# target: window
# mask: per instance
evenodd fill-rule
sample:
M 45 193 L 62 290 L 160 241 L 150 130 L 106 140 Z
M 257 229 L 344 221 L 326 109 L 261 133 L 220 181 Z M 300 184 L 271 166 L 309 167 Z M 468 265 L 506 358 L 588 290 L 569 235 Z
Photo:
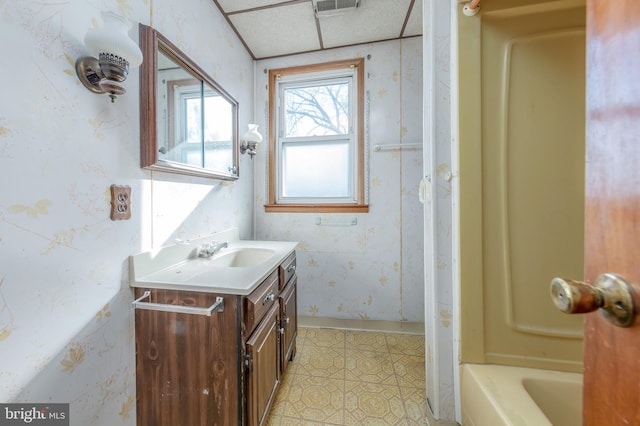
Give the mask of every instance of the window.
M 164 159 L 217 170 L 226 170 L 232 162 L 233 151 L 232 147 L 233 131 L 231 126 L 220 126 L 219 123 L 232 122 L 234 113 L 231 104 L 217 92 L 213 90 L 207 85 L 196 79 L 183 79 L 167 81 L 168 93 L 168 142 L 169 150 L 161 154 Z
M 270 145 L 269 154 L 269 203 L 265 206 L 266 211 L 359 212 L 369 211 L 364 198 L 364 161 L 363 100 L 364 96 L 363 59 L 352 60 L 274 70 L 269 72 L 269 122 Z

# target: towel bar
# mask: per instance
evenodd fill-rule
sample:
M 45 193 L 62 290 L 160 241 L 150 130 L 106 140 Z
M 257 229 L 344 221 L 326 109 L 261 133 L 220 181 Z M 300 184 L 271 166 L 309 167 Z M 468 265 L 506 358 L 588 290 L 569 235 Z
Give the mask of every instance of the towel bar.
M 148 302 L 142 302 L 140 301 L 150 297 L 151 293 L 150 291 L 145 291 L 142 296 L 131 303 L 134 309 L 154 310 L 159 311 L 181 313 L 211 316 L 213 312 L 223 312 L 224 308 L 224 301 L 223 297 L 216 297 L 216 302 L 207 308 L 165 304 L 152 303 Z

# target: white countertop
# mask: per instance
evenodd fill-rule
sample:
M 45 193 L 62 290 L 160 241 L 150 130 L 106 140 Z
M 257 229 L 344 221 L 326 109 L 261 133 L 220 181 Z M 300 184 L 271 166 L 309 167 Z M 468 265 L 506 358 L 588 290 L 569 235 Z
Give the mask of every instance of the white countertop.
M 237 228 L 187 242 L 163 247 L 159 249 L 130 256 L 130 287 L 176 290 L 243 295 L 248 295 L 266 278 L 295 250 L 298 242 L 239 240 Z M 221 266 L 215 261 L 222 256 L 242 249 L 268 250 L 272 255 L 257 265 L 237 267 Z M 197 254 L 200 245 L 214 241 L 228 242 L 228 247 L 222 249 L 210 258 L 199 258 Z

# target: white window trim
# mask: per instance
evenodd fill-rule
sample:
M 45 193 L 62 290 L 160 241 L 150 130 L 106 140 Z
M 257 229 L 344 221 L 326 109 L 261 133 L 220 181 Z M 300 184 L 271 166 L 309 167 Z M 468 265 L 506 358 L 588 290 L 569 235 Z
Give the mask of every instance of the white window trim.
M 276 82 L 277 86 L 276 152 L 278 164 L 283 158 L 285 145 L 298 145 L 312 141 L 319 144 L 343 141 L 347 141 L 350 155 L 349 160 L 348 195 L 344 197 L 302 197 L 284 196 L 284 169 L 279 165 L 276 170 L 276 204 L 353 204 L 357 202 L 357 182 L 359 171 L 357 158 L 359 153 L 358 140 L 357 112 L 359 107 L 357 93 L 357 74 L 352 67 L 330 71 L 284 76 Z M 292 88 L 314 87 L 320 84 L 332 84 L 349 83 L 349 128 L 346 134 L 340 135 L 304 137 L 285 137 L 285 116 L 283 99 L 285 90 Z

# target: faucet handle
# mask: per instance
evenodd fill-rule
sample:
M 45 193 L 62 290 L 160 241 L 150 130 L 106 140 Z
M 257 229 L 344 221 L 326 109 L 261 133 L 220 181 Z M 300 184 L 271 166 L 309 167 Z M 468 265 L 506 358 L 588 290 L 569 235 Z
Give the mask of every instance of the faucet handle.
M 197 248 L 198 257 L 206 257 L 210 256 L 210 253 L 212 248 L 212 244 L 208 243 L 203 243 Z

